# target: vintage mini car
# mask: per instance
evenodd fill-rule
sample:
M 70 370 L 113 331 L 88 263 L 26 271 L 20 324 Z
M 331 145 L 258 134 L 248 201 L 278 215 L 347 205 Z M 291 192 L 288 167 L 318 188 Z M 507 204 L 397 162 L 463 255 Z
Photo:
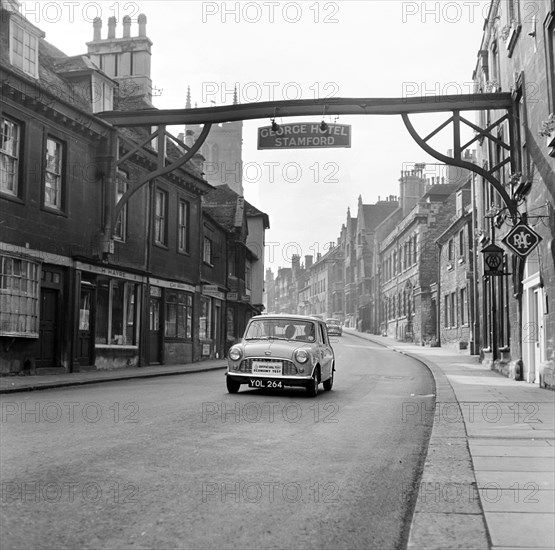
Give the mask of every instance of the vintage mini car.
M 341 323 L 339 319 L 332 318 L 328 318 L 327 320 L 326 318 L 326 324 L 328 332 L 328 335 L 333 335 L 342 336 L 342 328 Z
M 308 396 L 313 397 L 317 395 L 319 384 L 322 383 L 325 391 L 332 390 L 335 370 L 335 356 L 329 341 L 326 325 L 322 320 L 308 316 L 279 314 L 255 316 L 249 321 L 241 341 L 230 348 L 227 356 L 228 368 L 226 374 L 226 385 L 230 393 L 237 393 L 243 383 L 251 388 L 283 388 L 289 386 L 305 387 Z

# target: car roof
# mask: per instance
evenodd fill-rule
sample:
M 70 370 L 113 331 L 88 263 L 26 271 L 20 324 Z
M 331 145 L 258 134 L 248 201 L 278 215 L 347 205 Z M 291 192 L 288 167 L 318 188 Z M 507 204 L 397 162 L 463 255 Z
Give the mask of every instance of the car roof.
M 265 315 L 252 316 L 251 320 L 263 320 L 280 319 L 278 320 L 288 319 L 302 321 L 318 321 L 322 322 L 322 320 L 311 316 L 295 314 L 267 314 Z

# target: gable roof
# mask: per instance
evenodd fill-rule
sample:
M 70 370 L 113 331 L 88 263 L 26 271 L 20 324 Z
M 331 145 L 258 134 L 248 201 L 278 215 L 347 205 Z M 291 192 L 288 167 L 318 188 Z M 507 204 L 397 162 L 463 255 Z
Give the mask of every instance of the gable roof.
M 362 207 L 363 220 L 364 228 L 367 230 L 373 231 L 380 223 L 399 207 L 398 202 L 396 201 L 381 201 L 375 204 L 364 204 Z
M 230 231 L 239 226 L 237 217 L 239 200 L 243 198 L 235 192 L 226 184 L 215 187 L 204 196 L 202 200 L 203 208 L 207 209 L 212 217 L 221 225 Z M 244 209 L 246 217 L 257 217 L 262 216 L 264 220 L 264 225 L 265 229 L 269 228 L 269 220 L 268 215 L 262 212 L 247 201 L 243 199 L 244 203 Z

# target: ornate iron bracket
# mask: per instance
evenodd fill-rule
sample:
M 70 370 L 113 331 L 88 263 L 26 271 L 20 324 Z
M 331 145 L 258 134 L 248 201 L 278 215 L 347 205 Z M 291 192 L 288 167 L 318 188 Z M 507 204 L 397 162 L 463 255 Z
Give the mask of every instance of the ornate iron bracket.
M 152 152 L 144 148 L 153 141 L 156 137 L 158 140 L 157 168 L 144 176 L 135 183 L 124 193 L 116 205 L 112 213 L 110 227 L 112 236 L 118 219 L 124 206 L 133 195 L 146 184 L 153 179 L 170 173 L 186 163 L 197 153 L 204 143 L 211 129 L 211 124 L 205 124 L 201 133 L 191 148 L 180 140 L 168 132 L 165 125 L 161 125 L 145 139 L 141 142 L 137 144 L 129 140 L 124 140 L 131 145 L 131 149 L 116 162 L 116 167 L 120 166 L 132 156 L 142 150 L 147 152 L 148 156 L 155 156 Z M 168 163 L 166 156 L 166 137 L 170 138 L 187 152 L 172 163 Z
M 496 173 L 500 175 L 502 168 L 509 162 L 512 170 L 514 164 L 514 160 L 511 154 L 511 145 L 492 134 L 492 130 L 501 126 L 507 120 L 510 126 L 509 135 L 512 135 L 512 114 L 507 113 L 486 128 L 482 129 L 461 116 L 459 110 L 453 110 L 451 116 L 433 131 L 425 137 L 420 136 L 411 122 L 407 113 L 400 113 L 406 128 L 418 145 L 431 156 L 444 163 L 466 169 L 479 175 L 491 183 L 503 200 L 512 218 L 516 220 L 518 216 L 517 204 L 515 200 L 509 196 Z M 490 169 L 483 168 L 473 163 L 463 160 L 464 151 L 473 143 L 482 138 L 487 138 L 504 149 L 510 154 L 505 159 Z M 430 139 L 451 123 L 453 134 L 453 157 L 449 157 L 437 151 L 427 143 Z M 462 145 L 460 135 L 461 123 L 464 123 L 476 131 L 475 138 Z

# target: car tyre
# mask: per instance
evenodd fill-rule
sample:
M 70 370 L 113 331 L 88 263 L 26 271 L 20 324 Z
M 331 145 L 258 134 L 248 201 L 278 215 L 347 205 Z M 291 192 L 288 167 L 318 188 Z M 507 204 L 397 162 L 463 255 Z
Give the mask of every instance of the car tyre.
M 306 392 L 308 397 L 314 397 L 317 395 L 319 382 L 318 381 L 318 369 L 315 369 L 312 377 L 309 383 L 306 387 Z
M 324 381 L 323 383 L 323 387 L 325 391 L 329 391 L 332 389 L 334 380 L 334 375 L 335 369 L 333 368 L 329 379 Z
M 233 380 L 229 377 L 226 377 L 226 383 L 227 389 L 229 393 L 236 393 L 239 391 L 240 387 L 240 383 Z

